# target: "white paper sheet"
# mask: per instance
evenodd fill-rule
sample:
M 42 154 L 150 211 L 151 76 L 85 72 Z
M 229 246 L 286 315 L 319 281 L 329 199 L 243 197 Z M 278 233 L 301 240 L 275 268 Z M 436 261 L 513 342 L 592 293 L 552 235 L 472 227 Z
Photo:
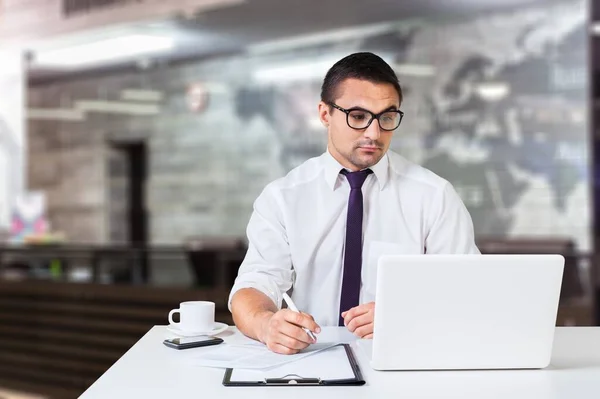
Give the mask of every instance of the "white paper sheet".
M 317 343 L 309 346 L 297 354 L 291 355 L 284 355 L 273 353 L 263 344 L 238 345 L 224 344 L 218 346 L 213 350 L 204 352 L 200 355 L 194 357 L 189 361 L 196 366 L 223 368 L 250 369 L 267 369 L 280 366 L 289 363 L 294 362 L 336 345 L 338 343 Z
M 354 378 L 354 373 L 343 345 L 321 351 L 317 354 L 278 367 L 265 370 L 234 369 L 230 379 L 232 382 L 237 381 L 248 381 L 253 382 L 262 381 L 266 378 L 291 378 L 285 376 L 290 376 L 306 378 L 319 378 L 322 380 L 333 380 Z

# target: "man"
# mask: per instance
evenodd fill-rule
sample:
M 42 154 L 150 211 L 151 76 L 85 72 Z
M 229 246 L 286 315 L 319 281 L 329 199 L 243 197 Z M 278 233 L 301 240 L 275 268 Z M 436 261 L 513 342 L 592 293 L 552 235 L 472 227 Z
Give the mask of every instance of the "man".
M 266 344 L 272 351 L 285 354 L 296 353 L 313 342 L 301 326 L 319 334 L 321 325 L 344 325 L 359 338 L 371 338 L 373 333 L 374 306 L 377 257 L 385 253 L 409 254 L 462 253 L 480 253 L 475 245 L 471 218 L 452 186 L 444 179 L 388 150 L 393 132 L 400 124 L 403 114 L 400 110 L 402 93 L 396 74 L 385 61 L 372 53 L 356 53 L 339 60 L 327 73 L 322 86 L 321 101 L 318 106 L 320 119 L 328 131 L 327 151 L 319 157 L 308 160 L 284 177 L 269 184 L 257 199 L 247 229 L 249 248 L 231 292 L 229 302 L 235 323 L 243 333 Z M 303 314 L 282 308 L 282 294 L 293 289 L 292 299 Z

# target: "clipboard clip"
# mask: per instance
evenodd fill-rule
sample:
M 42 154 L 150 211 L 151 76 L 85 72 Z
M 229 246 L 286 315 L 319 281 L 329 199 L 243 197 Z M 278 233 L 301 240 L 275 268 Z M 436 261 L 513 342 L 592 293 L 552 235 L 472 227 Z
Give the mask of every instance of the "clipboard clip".
M 296 374 L 289 374 L 279 378 L 268 378 L 264 380 L 267 385 L 271 384 L 284 385 L 318 385 L 322 382 L 320 378 L 305 378 Z M 298 378 L 292 378 L 296 376 Z

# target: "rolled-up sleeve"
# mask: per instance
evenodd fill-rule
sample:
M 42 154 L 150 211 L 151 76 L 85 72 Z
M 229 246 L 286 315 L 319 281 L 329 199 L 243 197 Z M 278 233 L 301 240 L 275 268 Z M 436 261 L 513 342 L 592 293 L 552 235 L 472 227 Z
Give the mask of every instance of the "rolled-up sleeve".
M 447 181 L 443 188 L 440 190 L 434 203 L 434 211 L 432 214 L 431 227 L 426 239 L 426 253 L 431 254 L 481 254 L 475 243 L 473 225 L 471 217 L 463 202 L 451 184 Z
M 231 312 L 231 301 L 236 292 L 244 288 L 254 288 L 265 294 L 275 303 L 279 309 L 282 305 L 282 294 L 290 289 L 293 283 L 293 272 L 289 244 L 287 237 L 284 220 L 284 212 L 281 201 L 277 197 L 277 192 L 272 182 L 263 191 L 254 204 L 254 209 L 247 227 L 248 249 L 246 256 L 239 269 L 237 277 L 229 296 L 228 305 Z

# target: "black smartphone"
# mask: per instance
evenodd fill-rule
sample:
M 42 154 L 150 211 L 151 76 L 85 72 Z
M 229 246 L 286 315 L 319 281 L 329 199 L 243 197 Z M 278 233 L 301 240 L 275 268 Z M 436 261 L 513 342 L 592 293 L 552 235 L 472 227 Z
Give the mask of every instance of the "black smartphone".
M 191 337 L 187 338 L 183 337 L 179 338 L 166 339 L 162 342 L 167 346 L 176 349 L 186 349 L 205 346 L 217 345 L 223 342 L 223 339 L 216 337 L 205 336 L 203 337 Z

